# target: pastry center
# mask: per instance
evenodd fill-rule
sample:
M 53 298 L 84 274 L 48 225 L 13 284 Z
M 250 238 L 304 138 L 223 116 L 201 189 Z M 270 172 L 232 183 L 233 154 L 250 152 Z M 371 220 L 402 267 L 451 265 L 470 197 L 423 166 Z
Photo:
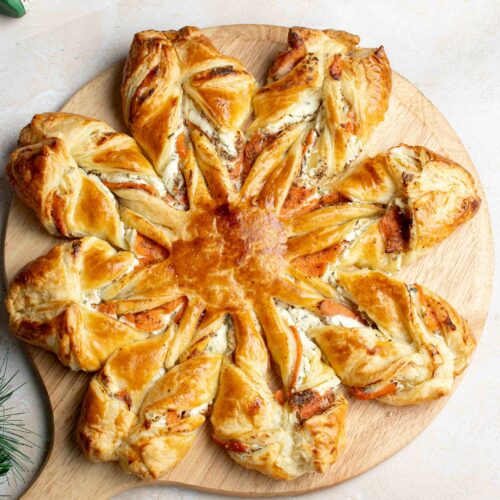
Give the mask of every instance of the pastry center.
M 261 208 L 244 205 L 235 205 L 226 203 L 215 207 L 206 207 L 193 216 L 188 229 L 186 239 L 174 242 L 170 259 L 180 285 L 184 288 L 198 295 L 207 303 L 218 309 L 231 311 L 241 308 L 259 294 L 268 293 L 286 265 L 285 255 L 287 248 L 285 231 L 277 216 Z

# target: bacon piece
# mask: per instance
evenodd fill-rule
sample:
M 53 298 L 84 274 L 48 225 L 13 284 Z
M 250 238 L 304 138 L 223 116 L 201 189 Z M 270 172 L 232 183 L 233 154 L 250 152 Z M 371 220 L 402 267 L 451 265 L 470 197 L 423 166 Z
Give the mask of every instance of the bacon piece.
M 349 393 L 353 396 L 358 399 L 365 400 L 370 400 L 378 398 L 382 396 L 395 393 L 397 389 L 397 384 L 394 382 L 389 382 L 381 388 L 375 391 L 371 392 L 365 388 L 351 387 L 349 389 Z
M 342 57 L 340 54 L 336 54 L 333 59 L 333 61 L 331 65 L 330 64 L 329 72 L 332 78 L 337 81 L 341 79 L 342 73 Z
M 289 403 L 296 412 L 301 420 L 305 420 L 326 410 L 335 402 L 335 394 L 333 389 L 321 394 L 311 388 L 306 390 L 293 394 L 288 398 Z
M 123 318 L 127 320 L 128 322 L 133 323 L 136 328 L 142 331 L 151 332 L 160 329 L 164 325 L 162 315 L 161 317 L 160 311 L 155 310 L 151 310 L 138 313 L 133 313 L 124 315 Z
M 243 182 L 242 175 L 245 171 L 244 160 L 244 150 L 240 148 L 238 150 L 240 151 L 236 159 L 233 164 L 233 168 L 229 172 L 230 179 L 236 184 L 237 181 L 241 179 Z
M 331 299 L 326 299 L 321 301 L 318 307 L 318 313 L 322 316 L 329 316 L 340 315 L 354 319 L 364 323 L 363 318 L 356 312 L 350 309 L 342 304 Z
M 135 242 L 134 251 L 142 265 L 146 265 L 165 260 L 169 255 L 169 250 L 149 238 L 137 233 Z
M 187 300 L 186 297 L 181 297 L 164 305 L 147 311 L 127 314 L 122 316 L 127 321 L 133 324 L 138 329 L 142 331 L 151 332 L 159 329 L 165 326 L 164 320 L 163 316 L 175 310 L 179 305 L 183 305 L 180 310 L 172 319 L 173 321 L 177 323 L 182 315 L 187 304 Z
M 130 182 L 114 182 L 103 181 L 103 184 L 107 187 L 112 190 L 117 189 L 140 189 L 152 195 L 156 194 L 155 188 L 149 185 L 145 184 Z
M 329 194 L 324 196 L 320 199 L 320 206 L 322 207 L 326 207 L 334 205 L 346 203 L 351 201 L 349 198 L 338 192 L 333 192 Z
M 141 106 L 145 100 L 152 96 L 157 87 L 157 80 L 160 70 L 160 66 L 158 65 L 151 69 L 136 90 L 130 101 L 129 118 L 130 123 L 134 122 Z
M 105 303 L 101 303 L 96 306 L 96 310 L 101 313 L 116 317 L 117 313 L 116 312 L 116 304 L 113 303 L 109 304 Z
M 293 185 L 290 189 L 287 197 L 281 211 L 281 217 L 287 217 L 304 214 L 314 210 L 320 206 L 320 198 L 312 198 L 317 191 L 316 187 L 309 188 Z
M 318 137 L 318 133 L 313 129 L 309 130 L 309 131 L 303 144 L 302 153 L 303 157 L 306 154 L 308 149 L 314 145 Z
M 409 222 L 408 220 L 397 206 L 389 208 L 379 222 L 379 229 L 385 241 L 385 249 L 386 253 L 391 253 L 402 252 L 408 249 L 409 235 Z
M 320 198 L 312 198 L 318 189 L 315 187 L 309 188 L 295 185 L 291 187 L 281 212 L 281 217 L 288 217 L 302 215 L 309 213 L 319 208 L 345 203 L 351 200 L 338 192 L 333 192 Z
M 295 30 L 289 30 L 288 41 L 290 49 L 278 55 L 271 66 L 268 72 L 268 81 L 272 82 L 281 79 L 293 69 L 307 54 L 307 48 L 301 36 Z
M 236 440 L 228 440 L 226 441 L 220 440 L 212 436 L 213 441 L 218 445 L 227 450 L 232 451 L 238 453 L 244 453 L 250 451 L 250 447 L 246 444 Z
M 421 286 L 415 285 L 418 291 L 420 302 L 424 309 L 423 319 L 426 326 L 430 331 L 434 332 L 439 331 L 444 332 L 456 330 L 456 327 L 452 321 L 447 311 L 439 302 L 435 301 L 432 297 L 426 296 Z
M 314 253 L 297 257 L 291 261 L 295 268 L 310 276 L 320 277 L 324 275 L 327 269 L 329 263 L 335 262 L 342 247 L 343 246 L 338 244 Z
M 186 159 L 188 155 L 188 147 L 186 141 L 185 135 L 186 134 L 182 133 L 177 137 L 176 144 L 176 151 L 180 159 L 184 162 Z
M 250 138 L 246 144 L 243 153 L 243 180 L 245 179 L 252 167 L 255 161 L 262 151 L 268 147 L 276 139 L 276 135 L 265 135 L 260 131 L 256 131 Z

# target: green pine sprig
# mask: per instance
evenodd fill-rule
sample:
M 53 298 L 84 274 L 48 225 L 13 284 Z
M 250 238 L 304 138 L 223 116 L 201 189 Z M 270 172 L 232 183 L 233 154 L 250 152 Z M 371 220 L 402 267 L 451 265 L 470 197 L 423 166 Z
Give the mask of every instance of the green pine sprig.
M 7 373 L 8 350 L 0 364 L 0 485 L 3 481 L 9 484 L 12 477 L 16 483 L 22 481 L 23 473 L 27 472 L 32 461 L 30 457 L 22 450 L 36 446 L 31 440 L 31 436 L 36 434 L 27 428 L 22 418 L 25 412 L 19 411 L 15 411 L 14 407 L 8 407 L 7 404 L 16 391 L 17 391 L 25 384 L 15 385 L 14 380 L 18 373 L 18 370 L 8 378 Z

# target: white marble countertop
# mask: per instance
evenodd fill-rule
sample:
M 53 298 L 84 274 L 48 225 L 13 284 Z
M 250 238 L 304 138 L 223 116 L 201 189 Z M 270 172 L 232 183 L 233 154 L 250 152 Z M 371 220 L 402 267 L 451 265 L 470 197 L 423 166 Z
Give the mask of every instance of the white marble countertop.
M 125 57 L 133 34 L 147 28 L 168 29 L 190 24 L 202 27 L 221 24 L 260 23 L 343 29 L 360 35 L 364 46 L 384 45 L 394 68 L 415 84 L 449 120 L 468 150 L 478 170 L 487 194 L 496 243 L 500 243 L 500 168 L 498 164 L 500 101 L 500 5 L 498 0 L 425 0 L 415 1 L 331 0 L 255 0 L 248 2 L 233 0 L 142 0 L 113 1 L 109 0 L 34 0 L 32 10 L 21 20 L 0 17 L 0 169 L 2 173 L 10 151 L 15 145 L 20 128 L 37 112 L 57 110 L 80 86 L 114 62 Z M 392 458 L 358 477 L 329 489 L 306 496 L 315 499 L 387 499 L 485 499 L 500 498 L 500 394 L 497 380 L 499 352 L 498 344 L 500 289 L 495 287 L 487 326 L 466 376 L 445 408 L 431 425 L 416 439 Z M 29 381 L 13 401 L 28 411 L 31 427 L 42 435 L 47 432 L 44 402 L 18 344 L 12 343 L 9 369 L 20 368 L 19 380 Z M 120 495 L 119 499 L 196 498 L 215 498 L 208 495 L 171 487 L 146 487 Z M 0 222 L 4 223 L 10 193 L 3 175 L 0 181 Z M 0 314 L 0 352 L 8 345 L 6 316 L 3 309 Z M 16 495 L 22 490 L 0 485 L 0 493 Z M 33 451 L 34 473 L 41 454 Z

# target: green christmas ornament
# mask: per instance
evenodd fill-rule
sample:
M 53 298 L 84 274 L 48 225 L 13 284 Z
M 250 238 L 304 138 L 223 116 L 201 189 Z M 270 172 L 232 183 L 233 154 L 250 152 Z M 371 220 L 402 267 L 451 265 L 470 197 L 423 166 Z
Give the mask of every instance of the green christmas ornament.
M 0 0 L 0 13 L 11 17 L 18 18 L 24 16 L 27 12 L 31 6 L 31 0 Z

